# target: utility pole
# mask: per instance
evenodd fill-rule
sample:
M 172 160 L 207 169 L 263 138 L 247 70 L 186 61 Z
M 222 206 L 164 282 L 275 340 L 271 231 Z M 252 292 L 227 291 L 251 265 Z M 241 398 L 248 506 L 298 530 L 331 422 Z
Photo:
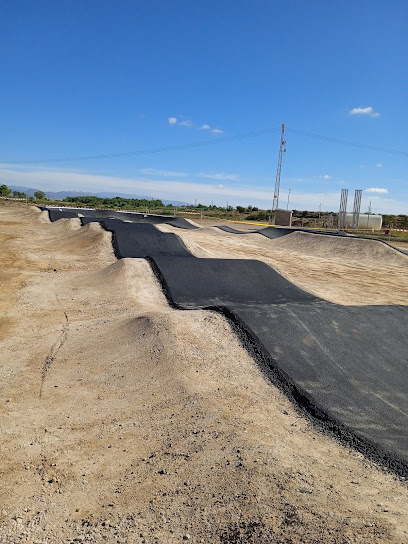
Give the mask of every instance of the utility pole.
M 278 209 L 279 197 L 280 186 L 281 170 L 283 154 L 286 152 L 286 142 L 284 138 L 285 126 L 286 125 L 282 124 L 281 129 L 281 133 L 279 153 L 275 185 L 273 202 L 272 209 L 272 213 Z
M 289 202 L 291 190 L 289 187 L 288 194 L 287 207 L 287 211 L 289 208 Z
M 369 227 L 369 219 L 370 215 L 372 212 L 372 210 L 371 201 L 370 201 L 368 210 L 367 215 L 367 230 Z

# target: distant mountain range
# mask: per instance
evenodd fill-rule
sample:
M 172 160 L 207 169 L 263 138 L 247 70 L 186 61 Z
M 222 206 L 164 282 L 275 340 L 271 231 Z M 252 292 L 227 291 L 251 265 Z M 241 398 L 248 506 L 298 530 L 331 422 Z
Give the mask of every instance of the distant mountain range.
M 67 197 L 84 196 L 96 196 L 102 198 L 113 198 L 117 196 L 124 198 L 155 200 L 155 198 L 150 196 L 146 196 L 122 193 L 118 192 L 101 192 L 95 193 L 89 192 L 67 191 L 52 192 L 50 191 L 45 191 L 46 197 L 52 200 L 63 200 Z M 24 192 L 28 196 L 32 196 L 40 189 L 33 188 L 9 185 L 9 188 L 15 191 Z M 183 206 L 190 204 L 187 202 L 172 200 L 165 200 L 161 199 L 164 205 L 171 204 L 175 206 Z

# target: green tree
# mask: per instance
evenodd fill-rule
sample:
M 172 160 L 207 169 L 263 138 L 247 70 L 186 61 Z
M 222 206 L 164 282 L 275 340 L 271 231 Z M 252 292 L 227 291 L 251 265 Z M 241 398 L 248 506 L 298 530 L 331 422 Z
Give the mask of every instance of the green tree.
M 9 197 L 12 192 L 12 190 L 7 187 L 8 186 L 4 184 L 0 186 L 0 196 L 5 197 Z
M 46 196 L 44 192 L 42 191 L 37 191 L 34 193 L 34 197 L 38 200 L 44 200 Z
M 13 191 L 13 197 L 20 198 L 25 198 L 28 196 L 23 192 L 17 191 Z

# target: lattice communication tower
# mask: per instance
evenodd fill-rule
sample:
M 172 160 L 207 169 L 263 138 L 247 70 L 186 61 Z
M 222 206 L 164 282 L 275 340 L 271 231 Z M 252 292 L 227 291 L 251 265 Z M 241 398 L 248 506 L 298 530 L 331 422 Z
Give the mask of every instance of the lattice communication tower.
M 278 209 L 279 197 L 280 186 L 281 170 L 283 154 L 286 152 L 286 142 L 284 138 L 285 126 L 286 125 L 282 124 L 281 129 L 281 134 L 279 154 L 277 170 L 276 177 L 273 202 L 272 211 L 273 213 Z

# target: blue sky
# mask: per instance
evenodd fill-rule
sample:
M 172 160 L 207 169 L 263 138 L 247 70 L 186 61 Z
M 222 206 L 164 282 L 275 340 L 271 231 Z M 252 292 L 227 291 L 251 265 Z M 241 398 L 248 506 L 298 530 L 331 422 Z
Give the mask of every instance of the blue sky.
M 0 4 L 1 121 L 0 142 L 0 182 L 49 190 L 114 191 L 193 202 L 271 207 L 278 155 L 280 126 L 287 125 L 287 152 L 283 159 L 280 206 L 286 207 L 289 187 L 291 208 L 338 210 L 341 188 L 349 188 L 349 210 L 354 189 L 363 189 L 363 212 L 371 201 L 374 212 L 408 213 L 408 70 L 408 2 L 404 0 L 372 1 L 275 0 L 119 1 L 5 1 Z M 140 151 L 150 152 L 118 157 L 60 161 L 56 159 Z M 209 144 L 175 150 L 157 150 L 201 141 Z M 315 138 L 306 133 L 331 137 L 336 141 Z M 248 137 L 247 132 L 263 130 L 267 133 Z M 357 148 L 338 140 L 365 145 Z M 227 140 L 241 134 L 241 139 Z

